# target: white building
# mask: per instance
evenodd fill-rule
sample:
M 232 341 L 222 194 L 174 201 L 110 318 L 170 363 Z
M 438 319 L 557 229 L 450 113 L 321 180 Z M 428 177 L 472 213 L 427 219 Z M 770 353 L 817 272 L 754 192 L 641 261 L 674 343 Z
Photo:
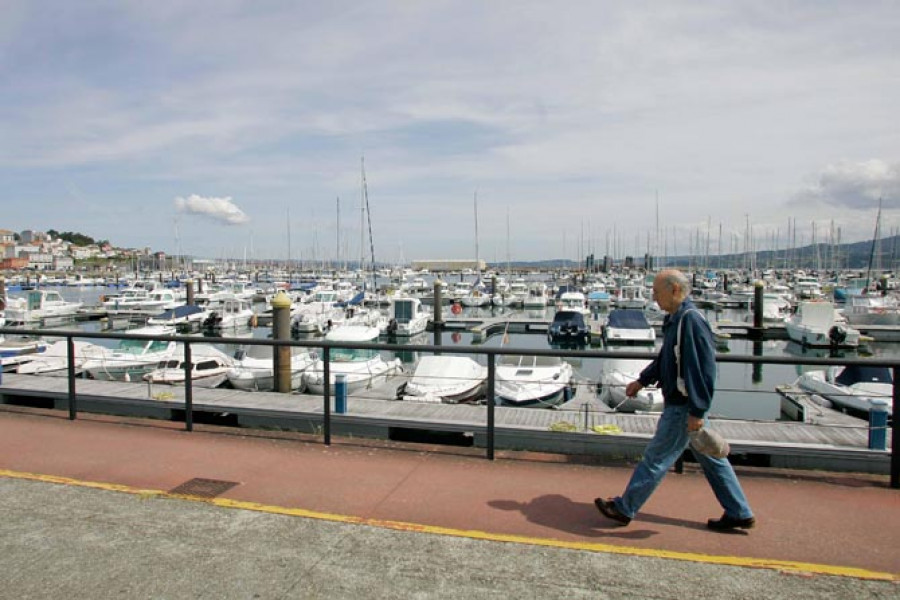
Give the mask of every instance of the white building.
M 74 269 L 74 260 L 69 257 L 54 256 L 53 266 L 54 270 L 61 271 Z
M 53 268 L 54 258 L 51 254 L 35 252 L 25 255 L 29 259 L 28 268 L 36 270 L 50 270 Z

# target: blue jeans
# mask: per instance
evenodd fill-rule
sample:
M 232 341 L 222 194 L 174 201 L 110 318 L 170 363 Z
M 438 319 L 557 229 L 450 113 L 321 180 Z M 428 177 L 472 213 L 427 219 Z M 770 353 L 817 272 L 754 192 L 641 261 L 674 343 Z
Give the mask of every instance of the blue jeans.
M 640 464 L 636 467 L 622 496 L 614 498 L 615 507 L 623 514 L 633 518 L 655 490 L 668 471 L 689 445 L 689 438 L 687 428 L 688 406 L 666 404 L 658 422 L 656 432 L 645 450 Z M 733 468 L 727 458 L 716 459 L 696 452 L 692 449 L 717 499 L 727 515 L 737 519 L 747 519 L 753 515 Z

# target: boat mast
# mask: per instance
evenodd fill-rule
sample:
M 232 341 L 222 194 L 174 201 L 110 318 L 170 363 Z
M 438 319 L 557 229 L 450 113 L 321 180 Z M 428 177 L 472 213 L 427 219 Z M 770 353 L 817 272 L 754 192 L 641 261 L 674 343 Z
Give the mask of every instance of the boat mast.
M 370 245 L 370 251 L 372 275 L 373 293 L 376 287 L 375 274 L 376 273 L 375 266 L 374 243 L 372 232 L 371 215 L 368 199 L 367 185 L 364 167 L 364 157 L 361 157 L 361 163 L 362 183 L 365 213 L 367 217 L 368 227 L 368 233 Z
M 480 280 L 481 271 L 480 266 L 479 252 L 478 237 L 478 218 L 477 195 L 477 189 L 474 193 L 474 206 L 475 228 L 475 248 L 476 270 L 478 276 L 476 280 Z
M 287 216 L 286 220 L 287 234 L 287 262 L 288 276 L 289 282 L 291 279 L 291 238 L 290 215 L 290 209 L 291 208 L 287 207 Z
M 876 224 L 870 253 L 870 257 L 867 269 L 865 285 L 867 291 L 870 281 L 871 272 L 873 268 L 873 264 L 876 258 L 876 248 L 880 234 L 880 226 L 882 202 L 882 198 L 879 198 L 879 202 L 876 220 Z
M 340 242 L 341 244 L 340 235 L 340 200 L 339 195 L 336 199 L 336 247 L 335 264 L 335 268 L 341 268 L 341 253 Z

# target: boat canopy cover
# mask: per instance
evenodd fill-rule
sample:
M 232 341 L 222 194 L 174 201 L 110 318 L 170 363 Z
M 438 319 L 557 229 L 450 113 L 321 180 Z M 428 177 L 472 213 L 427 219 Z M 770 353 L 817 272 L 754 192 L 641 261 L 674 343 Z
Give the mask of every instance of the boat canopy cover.
M 582 313 L 575 311 L 563 310 L 555 313 L 553 322 L 554 324 L 569 323 L 576 323 L 577 325 L 584 326 L 584 318 Z
M 336 303 L 336 306 L 341 307 L 352 306 L 356 306 L 361 305 L 365 297 L 365 291 L 361 291 L 348 301 L 344 302 L 340 302 Z
M 182 318 L 194 314 L 202 312 L 204 310 L 202 307 L 194 305 L 185 305 L 167 310 L 156 317 L 162 319 Z
M 857 383 L 871 383 L 875 382 L 880 383 L 892 383 L 892 378 L 890 370 L 886 367 L 875 367 L 855 365 L 849 365 L 836 377 L 835 382 L 845 386 L 850 386 Z
M 651 328 L 643 312 L 639 310 L 616 309 L 610 312 L 608 319 L 608 327 L 624 329 L 644 329 Z

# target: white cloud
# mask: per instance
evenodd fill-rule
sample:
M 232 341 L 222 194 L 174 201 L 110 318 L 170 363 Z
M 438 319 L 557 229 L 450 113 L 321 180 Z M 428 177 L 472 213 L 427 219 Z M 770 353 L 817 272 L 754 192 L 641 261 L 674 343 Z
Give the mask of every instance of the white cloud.
M 249 217 L 239 208 L 233 202 L 231 197 L 218 198 L 214 197 L 204 197 L 194 194 L 187 198 L 179 197 L 174 198 L 177 211 L 191 214 L 202 215 L 230 225 L 237 225 L 249 222 Z
M 826 166 L 807 187 L 796 194 L 792 200 L 796 204 L 813 201 L 855 209 L 870 209 L 878 204 L 879 200 L 883 200 L 884 207 L 900 208 L 900 162 L 891 163 L 881 160 L 874 159 L 862 162 L 841 161 Z

